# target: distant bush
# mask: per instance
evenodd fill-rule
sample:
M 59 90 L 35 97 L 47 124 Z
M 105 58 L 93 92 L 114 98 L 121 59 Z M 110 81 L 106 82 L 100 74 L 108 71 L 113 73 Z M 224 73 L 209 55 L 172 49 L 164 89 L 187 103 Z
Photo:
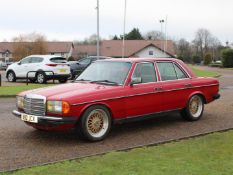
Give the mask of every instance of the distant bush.
M 71 55 L 68 59 L 68 61 L 75 61 L 75 60 Z
M 192 58 L 193 63 L 199 64 L 200 62 L 201 64 L 201 60 L 200 56 L 196 55 L 195 54 Z
M 211 54 L 206 54 L 204 58 L 204 65 L 209 65 L 211 62 L 212 61 Z
M 222 59 L 222 63 L 223 67 L 233 67 L 233 49 L 228 48 L 223 50 L 222 49 L 221 55 Z

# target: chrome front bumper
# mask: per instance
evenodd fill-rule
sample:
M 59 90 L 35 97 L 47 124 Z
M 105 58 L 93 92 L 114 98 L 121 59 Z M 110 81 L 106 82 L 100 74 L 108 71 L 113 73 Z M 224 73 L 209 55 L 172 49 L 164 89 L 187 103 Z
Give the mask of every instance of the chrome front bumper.
M 38 118 L 38 122 L 36 123 L 32 123 L 32 124 L 49 125 L 54 125 L 71 124 L 76 124 L 77 120 L 78 120 L 77 117 L 61 117 L 45 116 L 35 116 Z M 16 117 L 21 118 L 21 115 L 25 113 L 20 112 L 16 110 L 13 110 L 12 112 Z

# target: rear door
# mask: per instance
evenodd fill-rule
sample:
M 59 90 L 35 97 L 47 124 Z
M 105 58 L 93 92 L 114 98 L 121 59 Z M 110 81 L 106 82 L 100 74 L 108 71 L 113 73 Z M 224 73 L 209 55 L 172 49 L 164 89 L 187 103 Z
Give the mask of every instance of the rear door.
M 162 107 L 163 111 L 167 110 L 180 109 L 184 107 L 188 98 L 191 86 L 191 81 L 187 74 L 185 72 L 177 63 L 170 61 L 165 61 L 163 62 L 157 62 L 158 72 L 159 70 L 161 84 L 161 88 L 160 93 L 162 93 L 163 102 Z

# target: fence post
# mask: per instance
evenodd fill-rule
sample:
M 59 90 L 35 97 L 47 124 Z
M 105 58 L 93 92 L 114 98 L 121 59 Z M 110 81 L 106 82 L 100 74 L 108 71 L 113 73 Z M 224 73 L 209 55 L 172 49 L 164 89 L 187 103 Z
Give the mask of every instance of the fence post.
M 2 84 L 1 73 L 0 76 L 0 87 Z

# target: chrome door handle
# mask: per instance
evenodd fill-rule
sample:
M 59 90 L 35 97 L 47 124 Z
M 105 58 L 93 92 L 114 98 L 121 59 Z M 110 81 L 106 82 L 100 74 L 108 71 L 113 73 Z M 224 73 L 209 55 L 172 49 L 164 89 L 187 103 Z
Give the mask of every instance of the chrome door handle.
M 157 87 L 153 90 L 158 91 L 162 90 L 162 87 Z
M 188 87 L 192 87 L 192 84 L 188 83 L 190 84 L 186 84 L 183 86 Z

